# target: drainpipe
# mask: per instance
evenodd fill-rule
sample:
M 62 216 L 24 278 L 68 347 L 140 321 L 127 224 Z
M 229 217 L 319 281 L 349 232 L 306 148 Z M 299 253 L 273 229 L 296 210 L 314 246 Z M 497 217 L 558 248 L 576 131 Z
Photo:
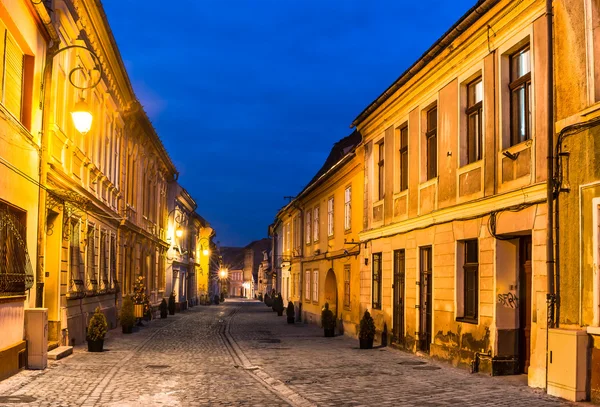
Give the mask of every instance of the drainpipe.
M 546 7 L 547 29 L 548 34 L 547 41 L 547 52 L 548 56 L 547 73 L 548 78 L 547 101 L 547 233 L 546 245 L 547 265 L 547 318 L 546 341 L 546 373 L 545 377 L 546 381 L 546 392 L 548 388 L 548 339 L 550 327 L 554 326 L 555 281 L 554 258 L 554 180 L 553 175 L 554 133 L 554 111 L 553 50 L 553 19 L 552 0 L 546 0 Z

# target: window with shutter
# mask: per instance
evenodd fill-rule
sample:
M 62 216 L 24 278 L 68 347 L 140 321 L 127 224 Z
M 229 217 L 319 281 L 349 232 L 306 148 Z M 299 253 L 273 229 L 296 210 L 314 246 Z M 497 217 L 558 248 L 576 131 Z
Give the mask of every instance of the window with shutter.
M 22 115 L 23 81 L 24 54 L 18 46 L 16 41 L 7 30 L 5 26 L 0 21 L 0 51 L 2 54 L 2 78 L 2 89 L 1 102 L 20 122 Z

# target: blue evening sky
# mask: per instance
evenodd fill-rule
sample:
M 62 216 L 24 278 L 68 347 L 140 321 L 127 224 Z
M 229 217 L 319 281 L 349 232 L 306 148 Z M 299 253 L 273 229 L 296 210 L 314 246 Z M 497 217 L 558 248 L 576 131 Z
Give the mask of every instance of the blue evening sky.
M 217 239 L 225 246 L 241 246 L 267 235 L 267 228 L 278 210 L 286 203 L 282 196 L 297 194 L 321 166 L 334 142 L 350 134 L 351 121 L 385 89 L 474 4 L 475 0 L 436 1 L 364 0 L 181 0 L 174 1 L 102 0 L 135 90 L 180 173 L 180 182 L 198 202 L 198 211 L 217 231 Z

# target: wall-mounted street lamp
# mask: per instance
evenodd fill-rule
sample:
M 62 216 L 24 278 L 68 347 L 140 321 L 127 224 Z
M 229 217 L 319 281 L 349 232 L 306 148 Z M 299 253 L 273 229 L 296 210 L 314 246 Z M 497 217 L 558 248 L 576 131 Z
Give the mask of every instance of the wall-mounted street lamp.
M 174 223 L 173 228 L 174 226 L 174 236 L 178 239 L 182 238 L 184 234 L 184 231 L 181 225 L 184 221 L 182 212 L 178 213 L 176 213 L 173 218 Z M 175 208 L 174 208 L 168 213 L 167 218 L 169 219 L 173 213 L 177 211 L 180 208 L 176 206 Z M 167 236 L 167 241 L 170 242 L 172 241 L 172 237 L 169 233 L 169 236 Z
M 202 255 L 205 256 L 209 256 L 210 252 L 209 247 L 209 239 L 206 237 L 202 237 L 199 241 L 201 249 L 202 249 Z
M 86 86 L 80 86 L 75 83 L 73 79 L 74 74 L 79 71 L 84 71 L 84 68 L 80 64 L 69 72 L 68 79 L 71 85 L 78 89 L 82 92 L 80 99 L 73 107 L 71 114 L 74 125 L 79 132 L 84 135 L 91 129 L 93 118 L 88 105 L 83 96 L 83 91 L 96 87 L 101 81 L 103 72 L 99 58 L 95 53 L 86 47 L 81 45 L 71 45 L 63 48 L 59 49 L 51 55 L 51 60 L 59 54 L 65 51 L 76 48 L 82 49 L 88 52 L 93 58 L 95 65 L 93 69 L 99 72 L 98 76 L 95 80 L 91 78 L 91 82 Z

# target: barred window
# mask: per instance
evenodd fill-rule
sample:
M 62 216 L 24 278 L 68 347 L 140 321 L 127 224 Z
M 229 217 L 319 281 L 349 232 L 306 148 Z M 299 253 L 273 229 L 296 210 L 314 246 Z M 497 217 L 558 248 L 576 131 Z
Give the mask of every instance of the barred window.
M 306 270 L 305 273 L 305 296 L 306 300 L 310 300 L 311 292 L 310 287 L 311 289 L 311 272 L 310 270 Z
M 33 285 L 34 279 L 33 270 L 27 250 L 26 239 L 26 213 L 15 208 L 9 206 L 0 202 L 0 296 L 24 295 L 26 290 L 30 289 Z
M 86 264 L 86 271 L 88 286 L 88 288 L 95 292 L 98 288 L 98 283 L 95 264 L 96 256 L 95 228 L 91 223 L 88 227 L 87 239 L 86 244 L 86 253 L 87 257 Z
M 84 276 L 82 275 L 83 271 L 80 245 L 80 220 L 74 220 L 69 225 L 70 229 L 69 234 L 70 239 L 69 246 L 70 274 L 70 279 L 71 283 L 70 288 L 70 292 L 82 292 L 84 289 Z

